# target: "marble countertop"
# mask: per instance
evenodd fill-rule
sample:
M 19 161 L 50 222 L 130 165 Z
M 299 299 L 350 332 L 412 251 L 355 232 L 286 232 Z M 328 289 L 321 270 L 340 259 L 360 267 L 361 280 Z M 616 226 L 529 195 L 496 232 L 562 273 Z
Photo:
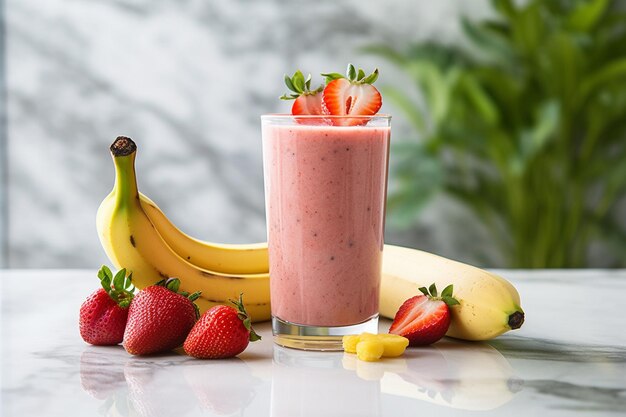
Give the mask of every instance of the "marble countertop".
M 626 411 L 626 337 L 623 305 L 626 294 L 626 271 L 498 271 L 518 286 L 527 318 L 523 327 L 486 343 L 471 343 L 445 339 L 428 348 L 411 349 L 401 358 L 372 363 L 358 362 L 351 354 L 302 352 L 273 346 L 269 323 L 255 325 L 264 340 L 250 345 L 239 358 L 217 361 L 200 361 L 175 353 L 149 357 L 131 357 L 120 347 L 95 347 L 86 345 L 78 335 L 77 314 L 82 300 L 97 287 L 95 271 L 79 270 L 0 270 L 1 318 L 1 416 L 273 416 L 348 416 L 369 417 L 435 415 L 439 417 L 463 415 L 530 416 L 623 415 Z M 389 321 L 381 321 L 381 331 L 388 329 Z

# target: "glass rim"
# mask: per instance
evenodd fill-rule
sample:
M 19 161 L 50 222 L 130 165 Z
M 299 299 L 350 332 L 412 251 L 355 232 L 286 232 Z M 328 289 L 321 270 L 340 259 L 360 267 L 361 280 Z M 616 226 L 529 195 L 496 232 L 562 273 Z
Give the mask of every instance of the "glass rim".
M 282 119 L 292 119 L 296 118 L 301 119 L 312 119 L 310 120 L 319 119 L 354 119 L 354 118 L 371 120 L 378 119 L 385 119 L 389 120 L 393 117 L 389 114 L 361 115 L 296 115 L 284 113 L 271 113 L 260 115 L 261 119 L 269 119 L 273 118 Z

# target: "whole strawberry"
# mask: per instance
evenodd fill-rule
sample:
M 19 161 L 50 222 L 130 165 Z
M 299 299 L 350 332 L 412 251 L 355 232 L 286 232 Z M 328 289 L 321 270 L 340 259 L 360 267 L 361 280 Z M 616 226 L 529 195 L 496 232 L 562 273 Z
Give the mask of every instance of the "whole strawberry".
M 127 352 L 134 355 L 144 355 L 168 351 L 180 346 L 195 323 L 199 315 L 197 306 L 192 302 L 199 297 L 200 292 L 190 294 L 184 292 L 178 293 L 180 282 L 177 278 L 170 278 L 167 280 L 163 280 L 152 286 L 146 287 L 137 294 L 129 310 L 128 321 L 124 335 L 123 345 Z
M 241 294 L 238 301 L 231 300 L 236 308 L 222 305 L 216 306 L 206 311 L 190 332 L 184 343 L 184 349 L 187 354 L 196 358 L 213 359 L 234 357 L 245 350 L 249 343 L 262 339 L 251 327 L 251 320 L 244 307 Z
M 114 277 L 109 267 L 104 266 L 97 272 L 102 288 L 98 289 L 87 298 L 80 307 L 79 324 L 80 334 L 84 341 L 93 345 L 117 345 L 122 341 L 127 320 L 130 303 L 133 297 L 134 286 L 132 284 L 132 273 L 127 278 L 125 269 L 119 270 Z
M 451 321 L 450 311 L 450 307 L 460 303 L 452 296 L 453 288 L 452 284 L 448 286 L 442 291 L 441 296 L 438 296 L 435 284 L 432 284 L 428 290 L 424 287 L 418 289 L 424 294 L 422 295 L 413 297 L 405 301 L 399 309 L 389 330 L 389 333 L 400 335 L 409 339 L 409 346 L 421 346 L 431 344 L 439 340 L 444 336 L 448 329 Z

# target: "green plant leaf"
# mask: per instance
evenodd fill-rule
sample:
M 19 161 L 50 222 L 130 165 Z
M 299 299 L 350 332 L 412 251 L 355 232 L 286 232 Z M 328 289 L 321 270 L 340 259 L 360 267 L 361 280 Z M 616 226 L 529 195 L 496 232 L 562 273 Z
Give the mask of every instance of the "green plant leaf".
M 393 48 L 386 45 L 373 45 L 361 48 L 362 53 L 377 55 L 393 63 L 398 66 L 402 67 L 407 61 L 405 57 L 401 53 L 397 51 Z
M 429 296 L 429 293 L 427 288 L 425 287 L 421 287 L 420 286 L 419 291 L 426 296 Z
M 390 102 L 392 106 L 396 107 L 405 114 L 406 120 L 410 122 L 416 131 L 421 133 L 425 133 L 426 126 L 423 114 L 421 110 L 415 102 L 411 100 L 404 90 L 390 86 L 381 87 L 381 92 L 386 101 Z
M 609 4 L 609 0 L 588 0 L 590 1 L 580 2 L 577 6 L 567 17 L 566 23 L 568 28 L 582 32 L 586 32 L 592 29 L 599 21 L 602 16 L 605 12 Z
M 493 29 L 492 25 L 486 24 L 477 24 L 465 18 L 461 19 L 461 25 L 463 32 L 474 44 L 480 52 L 492 58 L 505 62 L 512 59 L 512 46 L 509 40 L 498 31 Z
M 593 93 L 601 89 L 602 86 L 609 83 L 622 81 L 622 82 L 626 83 L 626 57 L 617 59 L 605 65 L 592 74 L 586 79 L 585 79 L 580 86 L 580 92 L 579 96 L 582 101 L 587 98 Z
M 495 9 L 503 15 L 510 19 L 514 19 L 517 13 L 517 10 L 512 0 L 492 0 L 492 3 Z
M 500 115 L 497 107 L 487 93 L 480 85 L 474 76 L 470 74 L 464 74 L 461 79 L 461 82 L 470 101 L 482 117 L 486 124 L 491 125 L 497 125 L 499 122 Z
M 493 0 L 492 4 L 499 14 L 495 18 L 474 22 L 462 22 L 469 45 L 440 45 L 434 42 L 419 42 L 402 50 L 378 44 L 365 50 L 391 62 L 415 84 L 415 97 L 405 82 L 398 80 L 381 88 L 386 100 L 409 121 L 416 134 L 415 141 L 392 148 L 388 203 L 390 224 L 415 222 L 420 209 L 435 195 L 434 190 L 443 190 L 475 215 L 510 266 L 529 267 L 574 267 L 584 265 L 586 251 L 592 241 L 600 243 L 619 242 L 607 228 L 590 225 L 584 215 L 590 209 L 595 217 L 615 218 L 615 208 L 626 194 L 626 175 L 619 169 L 626 155 L 626 14 L 599 0 L 566 1 L 562 2 Z M 612 244 L 626 253 L 626 245 Z M 431 174 L 422 167 L 436 167 Z M 614 224 L 620 234 L 625 227 Z
M 422 209 L 431 201 L 436 194 L 442 191 L 444 180 L 440 161 L 422 144 L 407 142 L 396 142 L 391 149 L 392 159 L 397 162 L 392 169 L 392 174 L 395 180 L 390 184 L 387 203 L 388 215 L 387 220 L 389 228 L 404 229 L 413 222 Z
M 521 160 L 524 166 L 534 157 L 542 151 L 549 141 L 549 139 L 553 138 L 558 127 L 559 117 L 559 106 L 558 102 L 552 100 L 539 105 L 536 116 L 537 120 L 533 126 L 526 130 L 521 132 L 520 144 L 522 153 Z

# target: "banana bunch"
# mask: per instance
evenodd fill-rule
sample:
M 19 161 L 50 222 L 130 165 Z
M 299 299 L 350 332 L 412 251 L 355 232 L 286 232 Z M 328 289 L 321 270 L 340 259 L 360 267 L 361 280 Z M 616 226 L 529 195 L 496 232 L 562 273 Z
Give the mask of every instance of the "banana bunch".
M 175 277 L 181 279 L 181 290 L 190 292 L 201 291 L 202 295 L 196 302 L 202 312 L 217 304 L 229 304 L 229 299 L 237 299 L 240 293 L 244 293 L 246 308 L 255 322 L 271 319 L 267 244 L 235 245 L 217 244 L 198 240 L 188 236 L 171 223 L 155 203 L 138 192 L 135 170 L 136 145 L 131 139 L 119 136 L 111 146 L 116 175 L 113 191 L 103 200 L 98 210 L 96 222 L 99 238 L 107 255 L 116 268 L 125 268 L 133 273 L 134 284 L 140 289 L 153 284 L 164 278 Z
M 110 148 L 115 166 L 116 177 L 113 189 L 100 205 L 97 215 L 97 229 L 103 248 L 116 268 L 125 268 L 132 272 L 135 285 L 141 289 L 167 277 L 178 277 L 181 281 L 181 289 L 189 292 L 202 291 L 202 295 L 196 302 L 202 312 L 217 304 L 228 304 L 230 299 L 235 299 L 243 292 L 246 307 L 254 322 L 271 319 L 268 253 L 266 243 L 235 245 L 211 243 L 192 238 L 177 228 L 151 200 L 138 192 L 135 170 L 136 145 L 130 138 L 118 137 Z M 466 340 L 486 340 L 521 326 L 524 316 L 516 289 L 505 279 L 480 269 L 421 251 L 385 244 L 380 297 L 380 315 L 393 319 L 400 306 L 405 300 L 420 293 L 418 288 L 435 282 L 439 289 L 453 283 L 455 297 L 461 302 L 452 308 L 452 322 L 447 335 Z

